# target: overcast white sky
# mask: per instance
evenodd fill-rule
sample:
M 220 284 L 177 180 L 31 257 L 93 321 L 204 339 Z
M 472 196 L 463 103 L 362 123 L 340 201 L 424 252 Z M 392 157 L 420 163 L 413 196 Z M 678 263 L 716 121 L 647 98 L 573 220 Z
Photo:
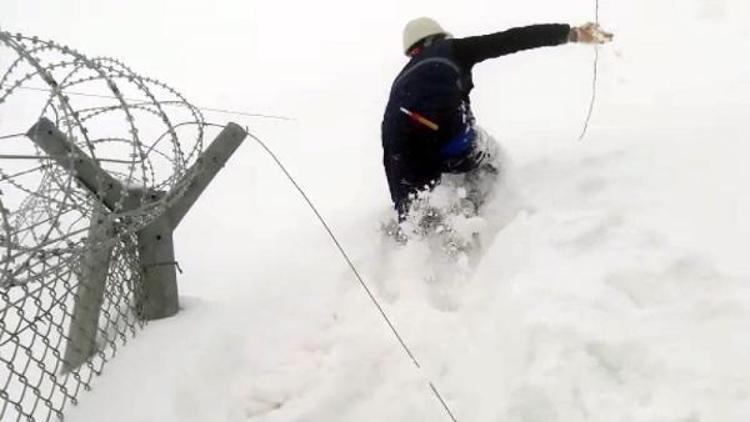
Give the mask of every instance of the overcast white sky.
M 385 83 L 403 62 L 400 52 L 401 29 L 408 19 L 421 15 L 435 16 L 459 36 L 498 30 L 510 25 L 549 21 L 584 21 L 593 16 L 593 2 L 584 0 L 567 1 L 564 6 L 550 1 L 540 1 L 540 9 L 534 15 L 513 11 L 513 2 L 507 1 L 507 13 L 496 13 L 504 7 L 496 1 L 478 1 L 450 2 L 389 0 L 372 2 L 346 1 L 252 1 L 236 0 L 212 2 L 189 0 L 143 1 L 81 0 L 58 2 L 35 0 L 3 0 L 0 24 L 5 30 L 22 32 L 67 43 L 91 55 L 110 55 L 118 57 L 140 72 L 169 82 L 197 102 L 209 102 L 215 105 L 292 112 L 297 110 L 283 94 L 331 88 L 329 84 L 341 79 L 355 78 L 359 75 L 382 72 Z M 384 92 L 384 87 L 370 87 Z

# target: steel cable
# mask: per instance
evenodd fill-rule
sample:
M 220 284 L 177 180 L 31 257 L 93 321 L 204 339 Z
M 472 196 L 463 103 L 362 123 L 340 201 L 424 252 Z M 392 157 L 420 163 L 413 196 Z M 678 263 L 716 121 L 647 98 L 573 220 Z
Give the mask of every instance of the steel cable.
M 310 198 L 297 182 L 277 156 L 262 140 L 248 131 L 248 135 L 259 144 L 272 159 L 299 193 L 320 222 L 325 230 L 328 234 L 343 258 L 357 280 L 391 331 L 398 341 L 404 351 L 421 374 L 422 368 L 416 357 L 410 349 L 377 299 L 363 278 L 346 251 L 343 247 L 335 234 Z M 451 409 L 432 381 L 428 379 L 428 384 L 434 396 L 439 402 L 449 418 L 454 422 L 458 421 Z
M 578 140 L 583 141 L 587 133 L 592 115 L 594 110 L 597 94 L 598 78 L 599 56 L 600 56 L 599 45 L 595 44 L 595 55 L 593 65 L 593 73 L 591 87 L 591 96 L 588 110 L 586 118 L 584 122 L 583 128 Z M 599 25 L 599 0 L 595 0 L 595 23 Z

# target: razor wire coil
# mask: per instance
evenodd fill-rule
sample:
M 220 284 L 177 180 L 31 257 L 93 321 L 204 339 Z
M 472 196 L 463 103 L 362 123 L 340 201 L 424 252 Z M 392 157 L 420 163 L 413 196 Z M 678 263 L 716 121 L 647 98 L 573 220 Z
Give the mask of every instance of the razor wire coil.
M 66 45 L 18 34 L 0 31 L 0 421 L 61 421 L 67 404 L 76 404 L 81 391 L 90 390 L 92 380 L 145 323 L 141 315 L 142 271 L 136 232 L 163 214 L 169 205 L 180 198 L 191 183 L 207 132 L 216 129 L 206 124 L 202 112 L 167 84 L 139 74 L 115 58 L 89 57 Z M 86 258 L 96 251 L 111 248 L 95 331 L 88 334 L 94 349 L 82 366 L 71 367 L 66 360 L 68 349 L 78 347 L 70 337 L 77 297 L 85 293 Z M 61 157 L 51 155 L 32 142 L 29 128 L 42 118 L 51 121 L 74 147 Z M 92 162 L 105 176 L 85 185 L 74 169 L 82 161 Z M 120 199 L 102 212 L 102 202 L 114 179 Z M 97 226 L 108 228 L 103 235 L 94 235 Z M 136 191 L 137 202 L 125 200 Z

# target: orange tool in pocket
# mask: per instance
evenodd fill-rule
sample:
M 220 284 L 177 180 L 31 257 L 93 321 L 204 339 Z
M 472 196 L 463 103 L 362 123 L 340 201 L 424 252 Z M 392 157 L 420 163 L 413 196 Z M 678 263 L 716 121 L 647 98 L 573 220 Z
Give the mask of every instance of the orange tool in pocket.
M 405 114 L 412 120 L 425 126 L 435 131 L 439 131 L 439 126 L 435 123 L 418 113 L 409 110 L 403 107 L 400 107 L 400 110 Z

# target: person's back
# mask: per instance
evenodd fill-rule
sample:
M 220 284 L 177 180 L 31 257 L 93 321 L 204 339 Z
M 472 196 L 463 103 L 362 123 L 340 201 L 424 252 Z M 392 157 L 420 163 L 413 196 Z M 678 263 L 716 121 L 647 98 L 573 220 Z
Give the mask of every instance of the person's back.
M 433 42 L 412 59 L 395 80 L 383 120 L 382 132 L 385 166 L 388 173 L 392 197 L 400 213 L 405 211 L 405 197 L 431 184 L 440 176 L 442 159 L 439 146 L 444 145 L 464 130 L 471 118 L 467 108 L 470 84 L 463 80 L 468 73 L 457 65 L 450 40 L 442 39 Z M 415 115 L 427 120 L 435 125 L 415 119 Z

